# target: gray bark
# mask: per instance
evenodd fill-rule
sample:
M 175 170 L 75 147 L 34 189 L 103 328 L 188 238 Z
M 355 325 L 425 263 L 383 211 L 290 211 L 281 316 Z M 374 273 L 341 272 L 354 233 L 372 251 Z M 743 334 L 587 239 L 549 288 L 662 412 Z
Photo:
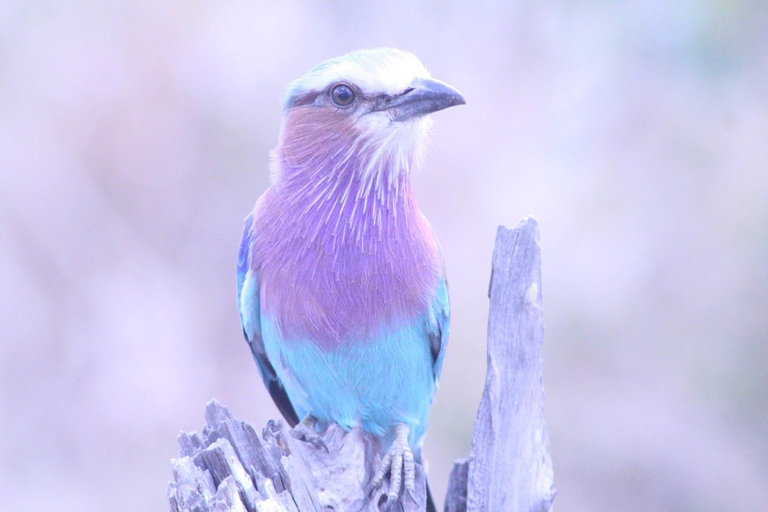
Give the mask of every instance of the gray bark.
M 499 226 L 493 257 L 492 274 L 489 290 L 490 306 L 488 330 L 488 360 L 485 386 L 473 433 L 468 476 L 467 507 L 468 512 L 543 512 L 551 510 L 555 492 L 547 431 L 543 411 L 543 386 L 541 353 L 543 340 L 543 320 L 541 278 L 541 260 L 538 225 L 534 218 L 524 219 L 514 230 Z
M 541 354 L 543 327 L 541 288 L 541 263 L 537 222 L 529 217 L 514 229 L 498 228 L 489 293 L 488 364 L 485 388 L 475 423 L 470 457 L 455 462 L 450 476 L 444 511 L 449 512 L 543 512 L 551 510 L 555 492 L 547 431 L 544 420 Z M 380 459 L 381 446 L 377 438 L 358 429 L 347 432 L 333 423 L 321 436 L 329 451 L 293 438 L 284 423 L 270 421 L 260 436 L 250 424 L 235 419 L 225 407 L 215 400 L 206 405 L 206 425 L 201 434 L 179 434 L 180 458 L 172 460 L 173 479 L 167 488 L 171 512 L 241 512 L 384 511 L 389 482 L 387 478 L 380 489 L 370 489 L 370 482 Z M 397 511 L 424 511 L 426 506 L 426 480 L 422 465 L 416 464 L 416 501 L 403 497 L 388 510 Z
M 468 475 L 470 459 L 459 459 L 454 462 L 449 478 L 444 507 L 444 512 L 466 512 L 467 508 L 467 489 Z

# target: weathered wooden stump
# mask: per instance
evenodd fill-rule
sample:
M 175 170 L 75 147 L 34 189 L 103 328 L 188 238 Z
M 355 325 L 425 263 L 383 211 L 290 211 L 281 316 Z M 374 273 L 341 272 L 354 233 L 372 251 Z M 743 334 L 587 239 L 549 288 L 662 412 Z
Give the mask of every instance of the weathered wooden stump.
M 489 292 L 488 363 L 485 387 L 475 424 L 470 457 L 454 462 L 443 509 L 447 512 L 545 512 L 551 510 L 555 492 L 543 406 L 541 350 L 543 339 L 543 321 L 541 287 L 541 261 L 537 222 L 529 217 L 513 229 L 498 227 Z M 270 422 L 260 435 L 251 425 L 233 417 L 226 408 L 214 400 L 206 406 L 206 425 L 201 434 L 179 434 L 180 457 L 172 461 L 173 479 L 167 490 L 172 512 L 298 512 L 321 511 L 377 512 L 384 506 L 389 480 L 379 489 L 370 489 L 370 481 L 380 458 L 379 440 L 357 429 L 347 432 L 333 424 L 321 435 L 329 451 L 293 438 L 283 422 Z M 390 511 L 424 511 L 426 506 L 425 474 L 421 465 L 417 465 L 415 502 L 403 497 Z
M 348 433 L 335 424 L 330 426 L 322 436 L 329 451 L 294 438 L 282 421 L 270 422 L 260 435 L 250 424 L 233 417 L 225 406 L 214 400 L 206 405 L 206 424 L 201 435 L 181 433 L 179 437 L 180 458 L 172 461 L 174 480 L 169 484 L 168 494 L 172 511 L 317 511 L 324 510 L 379 511 L 378 504 L 386 495 L 388 482 L 375 492 L 367 487 L 379 459 L 379 444 L 376 438 L 357 429 Z M 423 510 L 425 502 L 425 477 L 421 466 L 417 470 L 417 504 L 401 499 L 400 509 L 410 511 Z

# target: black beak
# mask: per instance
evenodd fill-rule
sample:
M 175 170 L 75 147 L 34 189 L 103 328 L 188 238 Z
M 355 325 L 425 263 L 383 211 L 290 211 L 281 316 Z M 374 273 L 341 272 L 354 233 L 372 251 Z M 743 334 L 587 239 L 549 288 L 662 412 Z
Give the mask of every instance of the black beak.
M 415 117 L 424 115 L 458 105 L 462 105 L 467 102 L 458 91 L 450 86 L 440 81 L 432 79 L 416 79 L 405 92 L 395 97 L 387 98 L 377 110 L 388 110 L 395 121 L 403 121 Z

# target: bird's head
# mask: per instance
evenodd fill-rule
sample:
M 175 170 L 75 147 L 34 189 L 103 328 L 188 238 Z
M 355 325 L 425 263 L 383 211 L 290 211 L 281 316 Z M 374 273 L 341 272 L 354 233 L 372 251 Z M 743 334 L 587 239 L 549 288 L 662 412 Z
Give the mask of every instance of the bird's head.
M 380 48 L 353 52 L 323 62 L 289 85 L 283 109 L 283 119 L 278 146 L 273 154 L 273 172 L 277 181 L 301 173 L 353 172 L 365 179 L 386 172 L 390 176 L 406 174 L 421 161 L 431 123 L 428 114 L 466 102 L 461 94 L 445 83 L 432 79 L 423 64 L 411 53 L 389 48 Z

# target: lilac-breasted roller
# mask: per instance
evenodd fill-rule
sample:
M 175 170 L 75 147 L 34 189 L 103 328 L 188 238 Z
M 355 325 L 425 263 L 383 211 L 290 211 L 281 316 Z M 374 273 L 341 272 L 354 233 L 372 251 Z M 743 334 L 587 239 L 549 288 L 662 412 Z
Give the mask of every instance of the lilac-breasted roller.
M 358 426 L 382 438 L 386 452 L 372 485 L 378 486 L 387 472 L 391 472 L 390 501 L 398 498 L 403 479 L 406 491 L 414 491 L 414 457 L 418 460 L 448 340 L 449 304 L 442 257 L 431 227 L 416 204 L 410 177 L 422 164 L 431 123 L 429 113 L 466 103 L 460 93 L 446 84 L 433 79 L 415 55 L 394 49 L 359 50 L 321 63 L 289 86 L 283 109 L 278 145 L 271 154 L 272 186 L 260 197 L 246 222 L 237 268 L 238 302 L 242 325 L 262 378 L 278 408 L 292 427 L 304 418 L 296 430 L 307 440 L 318 441 L 314 425 L 335 422 L 346 429 Z

